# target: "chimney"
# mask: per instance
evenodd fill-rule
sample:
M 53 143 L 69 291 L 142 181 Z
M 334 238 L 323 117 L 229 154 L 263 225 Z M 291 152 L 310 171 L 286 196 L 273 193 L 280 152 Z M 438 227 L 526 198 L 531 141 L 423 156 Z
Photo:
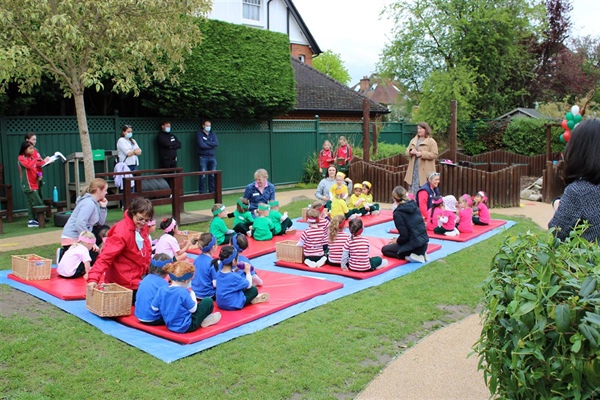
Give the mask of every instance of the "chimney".
M 363 76 L 363 77 L 360 81 L 360 91 L 358 91 L 362 94 L 366 94 L 369 91 L 370 87 L 370 80 L 367 76 Z

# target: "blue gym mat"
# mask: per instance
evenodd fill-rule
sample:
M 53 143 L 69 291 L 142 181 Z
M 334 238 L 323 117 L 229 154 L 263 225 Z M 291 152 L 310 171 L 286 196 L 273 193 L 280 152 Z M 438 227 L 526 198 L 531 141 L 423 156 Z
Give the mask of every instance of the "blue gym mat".
M 274 265 L 276 260 L 274 252 L 252 260 L 255 267 L 259 269 L 295 275 L 314 277 L 344 283 L 344 288 L 319 296 L 238 327 L 193 344 L 179 344 L 123 325 L 110 319 L 98 317 L 87 310 L 84 300 L 74 301 L 65 301 L 34 288 L 6 278 L 11 270 L 0 271 L 0 284 L 5 284 L 52 304 L 96 327 L 103 332 L 142 350 L 167 363 L 172 362 L 228 341 L 269 327 L 294 316 L 332 301 L 400 277 L 416 270 L 427 264 L 409 263 L 368 279 L 358 280 L 336 275 L 324 274 L 278 267 Z M 508 221 L 505 225 L 464 243 L 434 240 L 430 242 L 442 245 L 442 249 L 430 254 L 430 263 L 487 239 L 515 225 L 515 221 Z M 391 222 L 365 228 L 364 235 L 393 238 L 387 231 L 394 226 Z M 304 230 L 306 224 L 295 222 L 293 227 Z

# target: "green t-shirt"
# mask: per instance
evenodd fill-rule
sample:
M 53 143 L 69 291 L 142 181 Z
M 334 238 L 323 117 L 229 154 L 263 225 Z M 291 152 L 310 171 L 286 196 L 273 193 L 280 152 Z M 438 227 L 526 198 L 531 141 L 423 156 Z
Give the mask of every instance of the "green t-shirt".
M 234 214 L 234 219 L 233 226 L 235 227 L 236 225 L 241 223 L 246 225 L 249 226 L 253 224 L 254 219 L 251 213 L 248 211 L 241 213 L 237 210 L 235 210 L 233 214 Z
M 216 238 L 217 244 L 221 244 L 224 242 L 225 236 L 228 230 L 226 225 L 222 218 L 218 217 L 214 217 L 211 222 L 209 230 Z
M 280 233 L 282 228 L 281 223 L 281 219 L 282 215 L 279 211 L 275 210 L 271 210 L 269 214 L 269 217 L 272 221 L 275 233 L 278 234 Z
M 253 223 L 252 235 L 255 240 L 262 241 L 271 240 L 273 236 L 271 229 L 273 229 L 273 225 L 272 220 L 268 217 L 257 217 Z

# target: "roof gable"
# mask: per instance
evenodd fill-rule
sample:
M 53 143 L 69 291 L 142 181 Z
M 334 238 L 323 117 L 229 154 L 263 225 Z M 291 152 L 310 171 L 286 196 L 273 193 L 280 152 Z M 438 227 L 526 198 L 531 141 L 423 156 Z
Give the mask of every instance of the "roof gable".
M 523 108 L 519 107 L 512 110 L 504 114 L 497 118 L 498 119 L 510 118 L 515 117 L 522 117 L 526 116 L 531 118 L 540 119 L 552 119 L 552 118 L 539 112 L 538 110 L 530 108 Z

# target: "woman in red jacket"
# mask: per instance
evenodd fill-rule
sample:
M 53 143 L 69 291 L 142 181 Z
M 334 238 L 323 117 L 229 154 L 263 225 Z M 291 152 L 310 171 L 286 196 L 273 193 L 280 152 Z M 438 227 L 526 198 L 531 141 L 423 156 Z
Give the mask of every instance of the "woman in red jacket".
M 97 259 L 88 274 L 88 286 L 93 288 L 100 282 L 103 274 L 105 283 L 115 283 L 134 291 L 132 302 L 135 303 L 136 293 L 143 276 L 147 273 L 151 258 L 152 249 L 149 234 L 148 222 L 153 218 L 154 214 L 152 203 L 146 198 L 137 197 L 132 202 L 130 206 L 124 213 L 124 218 L 112 227 L 108 232 L 106 241 Z
M 26 198 L 28 213 L 28 227 L 40 227 L 34 216 L 33 207 L 44 205 L 38 193 L 38 174 L 37 169 L 42 167 L 44 161 L 39 156 L 35 156 L 36 152 L 32 143 L 24 141 L 21 146 L 18 158 L 19 171 L 21 180 L 21 186 Z

